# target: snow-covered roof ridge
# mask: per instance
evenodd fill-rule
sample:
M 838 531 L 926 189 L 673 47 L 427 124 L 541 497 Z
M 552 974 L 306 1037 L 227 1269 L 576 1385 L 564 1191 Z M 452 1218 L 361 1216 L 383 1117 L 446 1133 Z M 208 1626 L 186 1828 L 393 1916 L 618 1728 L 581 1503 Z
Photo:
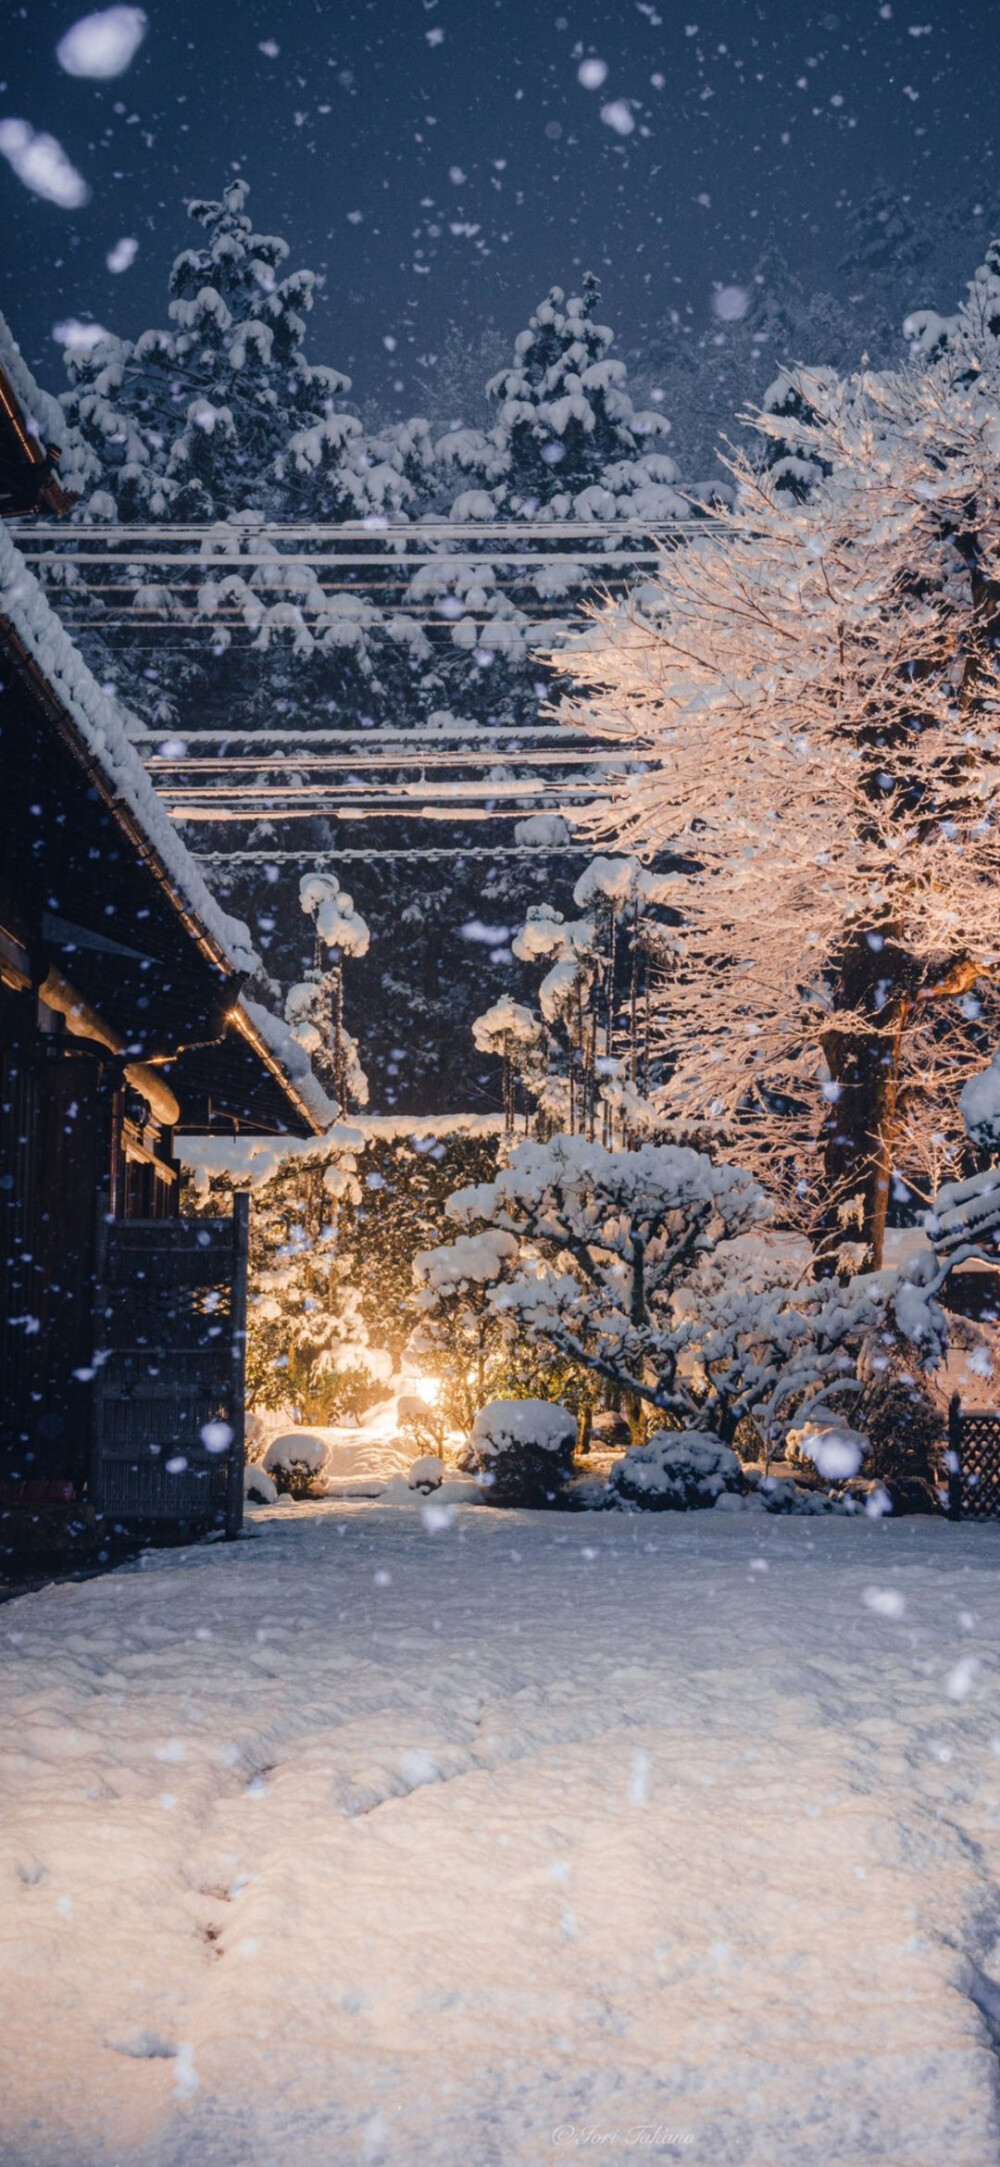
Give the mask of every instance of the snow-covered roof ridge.
M 8 377 L 27 421 L 45 444 L 64 448 L 72 430 L 59 400 L 38 385 L 4 316 L 0 312 L 0 363 Z
M 320 1131 L 327 1131 L 338 1119 L 339 1107 L 327 1095 L 313 1069 L 308 1054 L 283 1020 L 250 996 L 242 994 L 238 1006 L 269 1053 L 277 1062 Z
M 224 912 L 212 895 L 147 776 L 143 763 L 127 733 L 125 711 L 101 688 L 5 528 L 0 525 L 0 613 L 59 700 L 113 794 L 132 814 L 169 884 L 219 952 L 219 962 L 237 973 L 256 977 L 264 971 L 245 924 Z

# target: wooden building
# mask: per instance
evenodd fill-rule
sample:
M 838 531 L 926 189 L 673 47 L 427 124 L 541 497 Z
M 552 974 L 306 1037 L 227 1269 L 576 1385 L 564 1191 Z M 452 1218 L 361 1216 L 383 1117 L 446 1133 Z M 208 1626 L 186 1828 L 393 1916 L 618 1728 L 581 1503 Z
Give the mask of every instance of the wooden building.
M 0 518 L 43 512 L 57 517 L 67 512 L 75 499 L 72 490 L 65 488 L 57 470 L 61 459 L 64 417 L 57 401 L 39 389 L 27 368 L 4 318 L 0 314 Z
M 242 1504 L 242 1368 L 246 1291 L 246 1212 L 224 1220 L 180 1218 L 177 1132 L 246 1129 L 307 1135 L 324 1129 L 335 1113 L 288 1028 L 246 991 L 262 970 L 245 928 L 220 910 L 152 789 L 121 712 L 93 676 L 0 523 L 0 1551 L 54 1520 L 174 1537 L 210 1526 L 238 1529 Z

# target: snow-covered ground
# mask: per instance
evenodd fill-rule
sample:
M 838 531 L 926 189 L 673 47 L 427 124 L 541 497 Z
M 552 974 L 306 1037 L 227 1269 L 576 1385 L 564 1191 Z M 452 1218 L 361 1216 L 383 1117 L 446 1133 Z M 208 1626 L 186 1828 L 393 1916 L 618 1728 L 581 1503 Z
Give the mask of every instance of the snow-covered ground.
M 536 1515 L 462 1506 L 451 1519 L 430 1503 L 287 1505 L 255 1514 L 245 1543 L 155 1555 L 101 1580 L 50 1587 L 0 1610 L 0 2088 L 3 2167 L 322 2167 L 380 2160 L 400 2167 L 531 2167 L 589 2152 L 758 2167 L 985 2167 L 1000 2156 L 993 2022 L 1000 2014 L 1000 1874 L 1000 1527 L 722 1515 Z

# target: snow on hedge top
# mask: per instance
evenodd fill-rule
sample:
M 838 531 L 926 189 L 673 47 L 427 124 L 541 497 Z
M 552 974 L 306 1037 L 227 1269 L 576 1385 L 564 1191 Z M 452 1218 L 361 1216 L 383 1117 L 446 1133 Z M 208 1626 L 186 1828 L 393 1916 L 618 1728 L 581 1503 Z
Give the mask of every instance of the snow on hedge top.
M 112 791 L 132 812 L 185 905 L 193 912 L 235 972 L 254 974 L 263 971 L 245 924 L 222 911 L 208 889 L 149 780 L 141 760 L 127 733 L 125 711 L 99 686 L 4 527 L 0 526 L 0 615 L 6 618 L 70 717 Z
M 496 1401 L 489 1403 L 477 1413 L 472 1429 L 472 1441 L 480 1459 L 527 1446 L 554 1453 L 561 1453 L 576 1440 L 576 1418 L 562 1405 L 534 1399 L 515 1401 Z

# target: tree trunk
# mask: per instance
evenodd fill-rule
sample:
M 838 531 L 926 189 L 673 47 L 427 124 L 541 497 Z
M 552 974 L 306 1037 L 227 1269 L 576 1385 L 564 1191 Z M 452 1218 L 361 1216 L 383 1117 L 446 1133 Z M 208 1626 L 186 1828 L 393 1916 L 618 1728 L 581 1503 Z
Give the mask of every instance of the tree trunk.
M 867 1269 L 881 1269 L 898 1113 L 901 1039 L 910 1004 L 904 977 L 908 960 L 890 939 L 878 933 L 858 933 L 843 956 L 839 992 L 844 1005 L 872 1016 L 872 1033 L 831 1030 L 821 1041 L 830 1073 L 831 1112 L 825 1125 L 823 1179 L 826 1199 L 816 1259 L 821 1276 L 833 1274 L 840 1243 L 854 1239 L 865 1244 Z M 844 1223 L 839 1208 L 856 1199 L 856 1216 Z
M 641 1236 L 634 1235 L 632 1245 L 632 1281 L 630 1301 L 630 1322 L 640 1328 L 648 1322 L 648 1316 L 645 1295 L 645 1243 Z M 629 1426 L 631 1443 L 635 1447 L 643 1442 L 645 1418 L 642 1400 L 638 1394 L 627 1391 L 624 1395 L 624 1410 Z

